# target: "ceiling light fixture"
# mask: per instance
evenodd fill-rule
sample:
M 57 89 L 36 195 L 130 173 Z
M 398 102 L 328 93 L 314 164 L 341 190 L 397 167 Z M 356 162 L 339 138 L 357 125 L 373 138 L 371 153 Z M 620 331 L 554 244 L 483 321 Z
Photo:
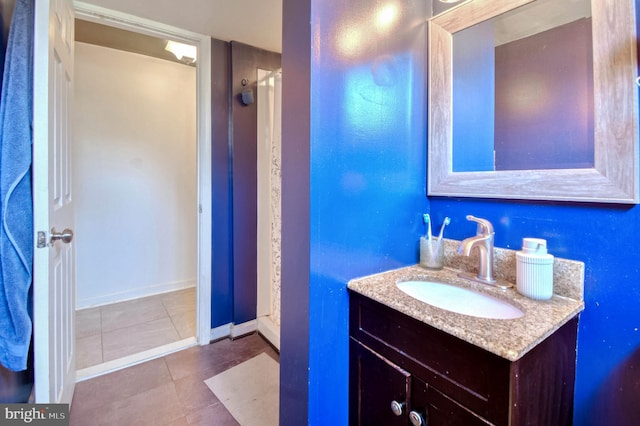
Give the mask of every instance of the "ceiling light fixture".
M 197 58 L 197 50 L 196 46 L 186 44 L 172 41 L 171 40 L 167 42 L 165 49 L 175 55 L 177 59 L 183 62 L 190 63 L 194 63 Z

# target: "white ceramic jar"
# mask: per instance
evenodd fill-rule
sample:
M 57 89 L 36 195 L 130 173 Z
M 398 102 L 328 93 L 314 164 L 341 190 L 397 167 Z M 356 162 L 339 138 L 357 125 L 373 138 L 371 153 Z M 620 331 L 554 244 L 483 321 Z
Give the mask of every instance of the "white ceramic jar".
M 530 298 L 540 300 L 546 300 L 551 298 L 553 294 L 553 270 L 554 256 L 547 253 L 547 245 L 546 240 L 537 238 L 524 238 L 522 250 L 516 253 L 516 288 L 519 293 Z

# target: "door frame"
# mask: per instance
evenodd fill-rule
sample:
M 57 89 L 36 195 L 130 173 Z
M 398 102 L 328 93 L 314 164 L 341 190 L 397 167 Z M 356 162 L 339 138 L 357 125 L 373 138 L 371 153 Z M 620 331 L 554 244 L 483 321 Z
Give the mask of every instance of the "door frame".
M 196 340 L 199 345 L 209 344 L 211 339 L 211 307 L 212 245 L 212 177 L 211 124 L 211 65 L 211 38 L 207 36 L 87 3 L 74 1 L 76 18 L 114 27 L 159 38 L 163 38 L 196 45 L 198 49 L 198 58 L 196 62 L 197 169 L 197 207 L 198 211 L 197 230 L 197 266 L 196 289 L 197 298 L 196 315 Z

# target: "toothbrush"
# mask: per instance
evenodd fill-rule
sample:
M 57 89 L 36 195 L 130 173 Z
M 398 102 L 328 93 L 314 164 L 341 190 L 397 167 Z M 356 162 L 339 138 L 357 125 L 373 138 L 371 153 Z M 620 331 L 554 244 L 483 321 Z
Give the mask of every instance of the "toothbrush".
M 438 240 L 442 240 L 444 228 L 448 225 L 449 225 L 451 221 L 450 217 L 445 217 L 444 221 L 440 229 Z
M 450 217 L 445 217 L 445 218 L 442 224 L 439 233 L 437 241 L 436 239 L 435 255 L 436 255 L 441 252 L 443 233 L 444 229 L 450 222 L 451 221 Z
M 429 214 L 424 214 L 423 217 L 424 221 L 427 226 L 427 240 L 431 241 L 432 237 L 431 223 Z

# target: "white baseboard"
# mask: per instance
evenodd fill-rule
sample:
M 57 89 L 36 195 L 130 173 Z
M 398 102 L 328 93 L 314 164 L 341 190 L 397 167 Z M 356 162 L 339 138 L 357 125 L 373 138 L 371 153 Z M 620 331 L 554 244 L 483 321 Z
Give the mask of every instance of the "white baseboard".
M 210 341 L 214 341 L 219 340 L 223 338 L 225 338 L 231 335 L 231 329 L 232 325 L 233 324 L 230 323 L 211 329 Z
M 265 316 L 257 318 L 258 325 L 257 329 L 259 333 L 263 335 L 279 352 L 280 348 L 280 327 L 272 321 L 269 316 Z
M 211 341 L 215 341 L 224 338 L 229 337 L 234 338 L 255 332 L 257 329 L 257 320 L 253 320 L 240 324 L 236 324 L 230 323 L 211 329 Z
M 151 285 L 135 288 L 122 292 L 114 293 L 76 300 L 76 310 L 86 309 L 139 298 L 190 288 L 196 286 L 196 279 L 184 280 Z
M 255 332 L 257 329 L 257 320 L 253 320 L 240 324 L 236 324 L 231 326 L 231 338 L 235 338 L 241 336 Z

